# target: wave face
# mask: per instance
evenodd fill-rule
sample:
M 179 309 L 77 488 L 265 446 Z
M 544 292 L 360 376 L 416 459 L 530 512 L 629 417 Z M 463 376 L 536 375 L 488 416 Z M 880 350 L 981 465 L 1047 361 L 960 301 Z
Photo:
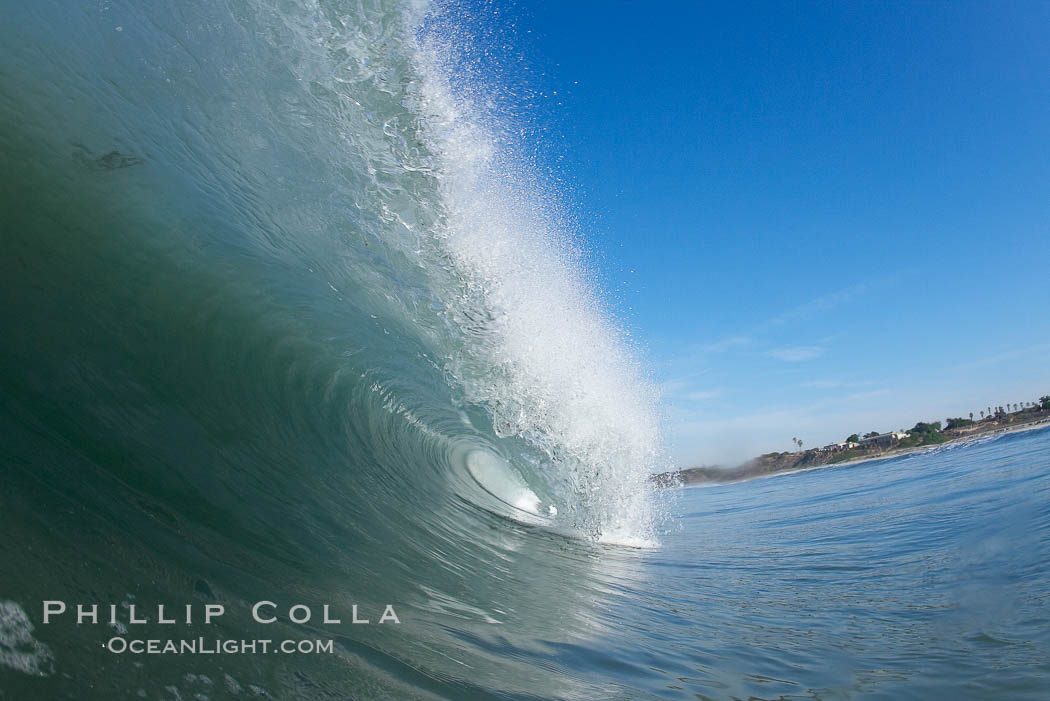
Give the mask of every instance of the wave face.
M 598 295 L 563 211 L 504 137 L 508 127 L 475 106 L 448 48 L 460 40 L 438 9 L 378 2 L 182 2 L 171 5 L 107 2 L 11 5 L 0 32 L 5 59 L 0 83 L 3 237 L 2 373 L 6 542 L 0 584 L 9 599 L 33 603 L 46 583 L 49 598 L 108 602 L 214 600 L 404 607 L 401 627 L 339 628 L 339 661 L 230 662 L 232 684 L 254 684 L 279 696 L 313 698 L 318 684 L 353 696 L 448 696 L 542 687 L 531 672 L 509 673 L 470 636 L 488 635 L 493 622 L 533 631 L 600 628 L 589 603 L 612 569 L 630 568 L 633 556 L 597 544 L 653 545 L 659 521 L 646 476 L 664 469 L 654 392 Z M 63 694 L 63 658 L 84 667 L 102 699 L 162 683 L 116 659 L 85 661 L 98 631 L 50 631 L 54 659 L 39 674 Z M 204 661 L 168 661 L 163 676 L 203 674 Z

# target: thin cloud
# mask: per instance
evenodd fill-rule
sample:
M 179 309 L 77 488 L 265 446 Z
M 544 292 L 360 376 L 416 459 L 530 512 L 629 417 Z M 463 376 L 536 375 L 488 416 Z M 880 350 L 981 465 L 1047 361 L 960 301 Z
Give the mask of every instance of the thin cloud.
M 872 380 L 857 381 L 853 381 L 833 379 L 821 379 L 806 382 L 801 384 L 800 387 L 811 389 L 825 390 L 863 388 L 874 384 Z
M 845 304 L 854 298 L 868 291 L 868 284 L 860 283 L 844 289 L 819 297 L 773 317 L 758 325 L 755 330 L 764 330 L 785 325 L 791 322 L 797 322 L 823 312 L 829 311 Z
M 688 394 L 692 391 L 696 391 L 697 379 L 707 374 L 706 370 L 699 371 L 668 378 L 658 384 L 658 388 L 663 399 L 688 398 Z
M 788 310 L 755 325 L 749 333 L 742 333 L 729 336 L 708 344 L 694 346 L 690 352 L 679 358 L 676 362 L 694 362 L 708 356 L 721 354 L 748 346 L 761 345 L 761 336 L 775 329 L 791 323 L 802 321 L 815 315 L 832 310 L 867 292 L 871 287 L 866 283 L 860 283 L 822 296 Z M 794 357 L 800 349 L 775 349 L 765 354 L 789 362 L 795 362 L 812 358 L 822 353 L 823 349 L 813 346 L 806 349 L 817 349 L 816 354 L 809 354 L 804 357 Z M 786 351 L 788 357 L 781 357 L 781 351 Z
M 785 362 L 800 362 L 810 360 L 820 356 L 824 353 L 824 349 L 816 346 L 802 346 L 798 347 L 787 347 L 771 350 L 766 352 L 766 356 Z
M 863 399 L 867 399 L 888 394 L 889 394 L 889 389 L 879 389 L 870 391 L 851 394 L 846 397 L 846 400 L 850 401 L 854 401 Z
M 801 387 L 812 389 L 818 389 L 827 390 L 844 388 L 846 384 L 837 380 L 814 380 L 802 384 Z
M 867 292 L 871 287 L 865 283 L 860 283 L 817 298 L 763 321 L 752 327 L 750 333 L 735 334 L 710 343 L 693 347 L 691 352 L 678 359 L 678 362 L 694 362 L 708 356 L 721 354 L 749 346 L 761 345 L 761 335 L 788 324 L 801 321 L 818 314 L 832 310 L 849 302 L 854 298 Z M 817 346 L 809 346 L 797 348 L 775 349 L 764 354 L 788 362 L 796 362 L 813 358 L 823 353 L 823 349 Z
M 663 382 L 659 384 L 659 389 L 662 396 L 666 398 L 677 396 L 684 390 L 688 388 L 689 383 L 683 380 L 675 379 Z
M 1050 344 L 1040 344 L 1023 348 L 1010 350 L 999 354 L 983 357 L 977 360 L 957 365 L 953 368 L 956 370 L 973 370 L 979 368 L 998 364 L 1031 354 L 1038 353 L 1045 353 L 1050 352 Z
M 712 354 L 723 353 L 731 349 L 748 344 L 751 340 L 748 336 L 738 335 L 722 339 L 722 340 L 713 343 L 699 347 L 699 351 L 704 354 Z

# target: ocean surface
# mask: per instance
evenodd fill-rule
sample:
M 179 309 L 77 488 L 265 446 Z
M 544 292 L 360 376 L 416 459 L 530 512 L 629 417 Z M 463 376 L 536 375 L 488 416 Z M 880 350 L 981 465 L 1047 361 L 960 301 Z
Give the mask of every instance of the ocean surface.
M 471 15 L 461 7 L 418 3 L 238 0 L 166 3 L 92 2 L 4 3 L 0 41 L 0 699 L 275 699 L 1049 698 L 1050 431 L 1015 434 L 891 460 L 703 489 L 652 491 L 648 475 L 668 470 L 657 394 L 634 345 L 607 303 L 588 251 L 519 122 L 503 114 L 508 87 L 495 85 L 472 55 Z M 322 654 L 136 654 L 107 647 L 113 638 L 332 641 Z M 100 606 L 100 623 L 43 619 L 43 601 Z M 192 622 L 160 623 L 156 605 L 194 611 Z M 273 601 L 274 623 L 253 621 L 251 606 Z M 219 604 L 226 613 L 206 625 L 200 612 Z M 389 604 L 399 622 L 378 622 Z

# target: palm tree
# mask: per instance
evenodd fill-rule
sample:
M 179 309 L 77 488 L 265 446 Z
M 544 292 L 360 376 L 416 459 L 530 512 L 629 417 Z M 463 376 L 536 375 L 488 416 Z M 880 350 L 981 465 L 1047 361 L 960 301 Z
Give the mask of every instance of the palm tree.
M 973 412 L 970 412 L 969 414 L 969 418 L 972 422 L 974 416 Z
M 985 412 L 984 410 L 980 410 L 980 415 L 981 419 L 983 419 L 985 414 Z

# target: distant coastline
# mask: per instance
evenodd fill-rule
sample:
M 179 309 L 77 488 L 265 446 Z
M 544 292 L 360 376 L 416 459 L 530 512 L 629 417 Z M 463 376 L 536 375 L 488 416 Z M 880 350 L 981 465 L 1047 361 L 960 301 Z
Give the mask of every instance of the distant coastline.
M 998 407 L 979 420 L 948 419 L 944 429 L 939 421 L 931 423 L 918 422 L 914 428 L 904 431 L 879 434 L 873 431 L 861 440 L 855 433 L 844 442 L 802 451 L 764 454 L 737 466 L 698 466 L 652 476 L 654 482 L 664 487 L 726 484 L 825 467 L 853 465 L 923 451 L 936 446 L 965 441 L 985 436 L 1031 430 L 1050 426 L 1050 396 L 1043 396 L 1039 402 L 1008 412 L 1009 407 Z

